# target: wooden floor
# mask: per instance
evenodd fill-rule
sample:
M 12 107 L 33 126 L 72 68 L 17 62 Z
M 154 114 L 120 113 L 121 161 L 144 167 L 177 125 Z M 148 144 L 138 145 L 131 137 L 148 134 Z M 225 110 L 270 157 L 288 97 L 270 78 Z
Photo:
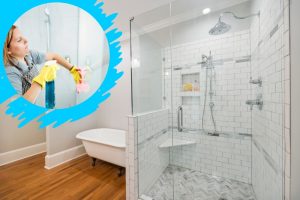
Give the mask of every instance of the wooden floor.
M 55 168 L 47 171 L 44 167 L 45 163 L 44 158 L 45 154 L 41 154 L 11 164 L 0 167 L 0 200 L 23 200 L 27 199 L 50 200 L 75 200 L 79 199 L 112 200 L 126 200 L 125 189 L 125 176 L 119 177 L 118 176 L 119 167 L 102 161 L 97 161 L 95 168 L 91 166 L 91 160 L 88 156 L 84 156 Z

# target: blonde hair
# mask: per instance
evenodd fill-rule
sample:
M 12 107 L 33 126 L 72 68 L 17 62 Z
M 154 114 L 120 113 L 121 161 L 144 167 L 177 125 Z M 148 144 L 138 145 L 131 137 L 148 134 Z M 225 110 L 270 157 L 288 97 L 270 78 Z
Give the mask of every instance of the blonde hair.
M 15 59 L 12 55 L 8 53 L 9 51 L 10 44 L 12 40 L 13 36 L 13 33 L 16 28 L 17 28 L 14 24 L 10 29 L 7 35 L 4 46 L 3 53 L 4 64 L 5 66 L 10 65 L 14 65 L 14 61 Z

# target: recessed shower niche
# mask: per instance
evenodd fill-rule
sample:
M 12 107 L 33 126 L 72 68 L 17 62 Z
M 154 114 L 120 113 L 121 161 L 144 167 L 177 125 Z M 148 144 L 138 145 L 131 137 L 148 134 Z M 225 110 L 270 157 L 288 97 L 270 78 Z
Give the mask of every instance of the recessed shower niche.
M 180 76 L 181 88 L 179 96 L 186 97 L 199 97 L 200 95 L 200 73 L 199 68 L 198 70 L 196 65 L 193 70 L 193 68 L 189 69 L 184 69 L 180 70 Z M 199 65 L 198 67 L 200 67 Z

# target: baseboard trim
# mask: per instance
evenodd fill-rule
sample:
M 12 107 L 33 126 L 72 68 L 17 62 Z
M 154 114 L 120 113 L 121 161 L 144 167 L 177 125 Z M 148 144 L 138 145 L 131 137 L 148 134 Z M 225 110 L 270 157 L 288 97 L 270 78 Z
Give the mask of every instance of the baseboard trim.
M 86 154 L 86 152 L 83 145 L 79 145 L 79 146 L 74 147 L 52 155 L 47 155 L 45 158 L 45 168 L 49 170 L 50 169 L 54 168 L 60 165 L 70 161 L 79 157 Z
M 38 154 L 43 153 L 46 151 L 46 143 L 41 143 L 39 144 L 38 144 L 22 148 L 0 154 L 0 166 L 1 166 L 27 158 Z

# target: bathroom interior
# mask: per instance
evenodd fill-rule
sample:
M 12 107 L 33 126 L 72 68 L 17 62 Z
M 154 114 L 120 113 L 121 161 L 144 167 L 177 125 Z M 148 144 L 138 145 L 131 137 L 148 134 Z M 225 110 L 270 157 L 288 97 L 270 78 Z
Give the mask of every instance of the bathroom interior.
M 111 176 L 114 181 L 125 178 L 126 195 L 118 198 L 106 194 L 105 199 L 152 200 L 298 200 L 297 195 L 290 197 L 292 189 L 291 180 L 291 123 L 290 114 L 291 45 L 290 0 L 212 0 L 208 1 L 192 0 L 166 0 L 159 3 L 152 1 L 143 1 L 139 7 L 137 2 L 126 2 L 118 7 L 112 2 L 104 2 L 114 5 L 107 9 L 114 11 L 119 7 L 121 20 L 118 24 L 123 33 L 121 41 L 123 60 L 118 69 L 124 71 L 124 75 L 113 90 L 111 98 L 102 104 L 95 113 L 79 121 L 66 124 L 56 128 L 50 126 L 41 130 L 37 122 L 18 129 L 18 121 L 4 114 L 8 102 L 0 106 L 0 169 L 15 160 L 11 157 L 12 152 L 25 149 L 29 146 L 35 146 L 36 153 L 45 152 L 45 168 L 50 171 L 84 155 L 87 151 L 78 136 L 81 132 L 103 128 L 126 130 L 126 146 L 122 164 L 109 165 L 116 173 Z M 45 51 L 57 51 L 75 64 L 89 70 L 91 90 L 87 93 L 77 93 L 74 88 L 57 87 L 57 108 L 66 108 L 83 102 L 92 95 L 104 79 L 109 60 L 109 51 L 103 30 L 82 10 L 72 6 L 56 3 L 41 5 L 16 23 L 29 39 L 31 47 Z M 73 79 L 65 80 L 65 70 L 59 70 L 57 84 L 68 82 L 70 86 Z M 38 31 L 34 31 L 25 24 L 33 17 L 43 19 L 34 25 Z M 125 177 L 116 175 L 120 166 L 126 167 Z M 113 185 L 109 192 L 113 192 L 118 187 L 123 188 L 119 182 L 107 184 Z M 98 170 L 103 163 L 96 162 L 94 169 L 91 165 L 89 170 Z M 6 188 L 0 184 L 0 194 L 4 194 L 1 187 Z M 119 138 L 113 142 L 119 144 Z M 126 9 L 130 16 L 124 14 Z M 140 9 L 149 5 L 148 9 Z M 94 38 L 100 38 L 95 43 Z M 45 100 L 41 99 L 39 105 Z M 90 175 L 91 171 L 85 173 Z

